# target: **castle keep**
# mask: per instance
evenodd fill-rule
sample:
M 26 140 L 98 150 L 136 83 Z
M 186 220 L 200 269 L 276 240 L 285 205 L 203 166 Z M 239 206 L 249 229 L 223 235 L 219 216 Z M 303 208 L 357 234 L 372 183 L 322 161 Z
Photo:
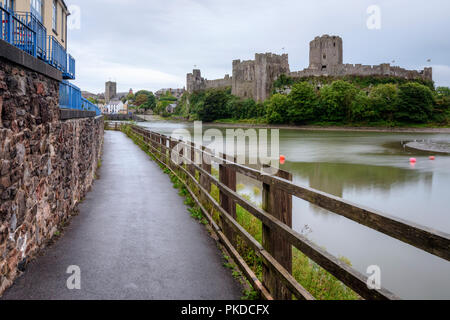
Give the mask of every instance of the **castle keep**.
M 310 48 L 309 67 L 301 71 L 291 72 L 289 67 L 288 54 L 279 55 L 271 53 L 261 54 L 255 54 L 255 60 L 246 61 L 234 60 L 232 67 L 232 77 L 226 75 L 223 79 L 209 80 L 202 78 L 201 71 L 197 69 L 187 75 L 187 91 L 190 93 L 204 89 L 232 87 L 232 94 L 244 98 L 252 98 L 259 102 L 266 100 L 270 95 L 273 83 L 280 75 L 284 74 L 295 79 L 312 76 L 326 76 L 341 77 L 350 75 L 357 76 L 375 76 L 398 77 L 408 79 L 417 79 L 432 80 L 432 68 L 426 68 L 422 70 L 407 70 L 396 66 L 392 66 L 388 63 L 374 66 L 357 64 L 343 64 L 343 39 L 337 36 L 324 35 L 316 38 L 310 42 Z

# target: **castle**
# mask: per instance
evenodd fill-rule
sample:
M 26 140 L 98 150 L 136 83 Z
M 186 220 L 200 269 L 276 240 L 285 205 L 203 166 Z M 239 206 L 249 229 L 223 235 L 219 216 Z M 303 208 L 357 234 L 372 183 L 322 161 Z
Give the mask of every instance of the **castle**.
M 310 48 L 309 67 L 301 71 L 291 72 L 287 54 L 279 55 L 271 53 L 261 54 L 256 54 L 254 60 L 243 61 L 233 60 L 232 76 L 226 75 L 223 79 L 209 80 L 202 78 L 200 70 L 196 69 L 191 73 L 187 74 L 187 91 L 190 93 L 204 89 L 232 87 L 232 94 L 244 98 L 252 98 L 259 102 L 266 100 L 270 95 L 273 83 L 280 75 L 284 74 L 295 79 L 313 76 L 326 76 L 341 77 L 350 75 L 355 76 L 384 76 L 399 77 L 407 79 L 422 79 L 432 81 L 432 68 L 426 68 L 420 71 L 414 70 L 407 70 L 396 66 L 392 66 L 388 63 L 373 66 L 357 64 L 343 64 L 343 39 L 337 36 L 324 35 L 316 38 L 310 42 Z

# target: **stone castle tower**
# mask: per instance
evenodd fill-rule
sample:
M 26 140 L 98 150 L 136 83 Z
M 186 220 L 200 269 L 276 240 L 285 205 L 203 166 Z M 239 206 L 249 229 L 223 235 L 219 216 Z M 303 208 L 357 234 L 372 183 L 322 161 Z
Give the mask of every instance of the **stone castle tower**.
M 324 71 L 331 70 L 335 66 L 343 64 L 343 42 L 342 37 L 325 35 L 320 37 L 316 37 L 313 41 L 310 42 L 310 60 L 309 69 L 313 70 L 317 70 Z
M 109 81 L 105 83 L 105 103 L 108 104 L 112 98 L 116 96 L 117 94 L 117 84 L 118 83 Z

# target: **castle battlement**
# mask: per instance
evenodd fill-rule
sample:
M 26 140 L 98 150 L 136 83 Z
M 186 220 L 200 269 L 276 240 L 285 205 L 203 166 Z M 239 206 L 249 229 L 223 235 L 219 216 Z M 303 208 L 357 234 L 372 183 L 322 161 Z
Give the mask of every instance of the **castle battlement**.
M 314 76 L 323 76 L 342 77 L 350 75 L 355 76 L 374 76 L 399 77 L 407 79 L 417 79 L 432 80 L 432 68 L 424 68 L 424 70 L 409 70 L 386 63 L 378 65 L 343 64 L 343 40 L 340 36 L 325 35 L 314 38 L 310 43 L 310 50 L 309 67 L 300 71 L 290 72 L 288 54 L 257 53 L 254 60 L 232 60 L 232 77 L 226 75 L 224 79 L 210 80 L 202 78 L 199 70 L 195 70 L 187 75 L 187 91 L 192 92 L 209 88 L 232 87 L 232 94 L 244 98 L 252 98 L 258 101 L 263 101 L 269 97 L 273 83 L 280 75 L 284 74 L 294 78 L 300 78 Z

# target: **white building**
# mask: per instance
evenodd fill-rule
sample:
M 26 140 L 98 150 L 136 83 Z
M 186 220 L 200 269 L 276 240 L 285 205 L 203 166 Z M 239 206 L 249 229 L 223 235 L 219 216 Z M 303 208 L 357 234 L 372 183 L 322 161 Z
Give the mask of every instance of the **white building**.
M 123 102 L 119 100 L 111 100 L 104 108 L 106 114 L 116 114 L 123 113 L 125 110 L 124 106 L 125 106 Z

